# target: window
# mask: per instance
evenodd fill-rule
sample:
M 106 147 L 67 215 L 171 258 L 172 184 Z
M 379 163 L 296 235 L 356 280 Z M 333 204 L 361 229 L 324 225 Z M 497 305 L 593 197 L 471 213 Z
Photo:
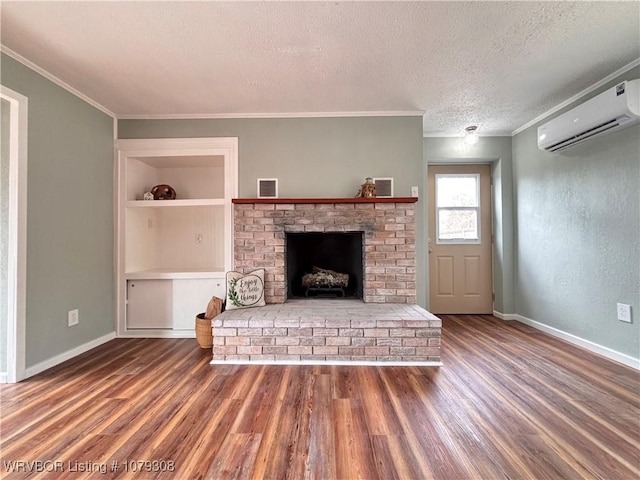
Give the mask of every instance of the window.
M 479 184 L 480 178 L 479 174 L 435 174 L 436 220 L 436 235 L 437 243 L 480 243 L 480 199 Z

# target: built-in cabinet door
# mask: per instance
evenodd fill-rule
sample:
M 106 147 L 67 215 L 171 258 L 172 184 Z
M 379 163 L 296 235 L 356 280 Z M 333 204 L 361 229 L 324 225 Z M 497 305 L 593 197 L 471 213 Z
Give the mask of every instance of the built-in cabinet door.
M 128 280 L 127 285 L 127 329 L 160 329 L 193 330 L 195 325 L 195 318 L 197 314 L 204 312 L 212 296 L 224 298 L 225 294 L 225 286 L 224 277 L 210 279 Z
M 127 285 L 127 328 L 132 329 L 164 329 L 173 328 L 173 305 L 172 280 L 128 280 Z
M 195 318 L 198 313 L 205 312 L 209 301 L 214 295 L 220 298 L 224 299 L 225 293 L 225 285 L 224 278 L 217 279 L 179 279 L 173 281 L 173 328 L 179 330 L 194 330 Z

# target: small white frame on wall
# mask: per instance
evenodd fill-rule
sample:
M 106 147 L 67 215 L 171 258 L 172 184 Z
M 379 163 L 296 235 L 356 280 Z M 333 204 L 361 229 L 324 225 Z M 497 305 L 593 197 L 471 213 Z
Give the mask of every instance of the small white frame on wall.
M 376 197 L 393 197 L 394 195 L 393 177 L 374 177 L 373 180 L 376 185 Z
M 278 178 L 257 178 L 257 198 L 278 198 Z

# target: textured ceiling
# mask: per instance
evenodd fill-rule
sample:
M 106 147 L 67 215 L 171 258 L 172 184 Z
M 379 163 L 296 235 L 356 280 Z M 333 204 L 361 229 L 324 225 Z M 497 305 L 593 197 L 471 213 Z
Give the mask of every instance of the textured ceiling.
M 6 2 L 1 3 L 1 44 L 49 72 L 119 116 L 229 115 L 349 112 L 424 111 L 424 132 L 433 135 L 459 134 L 467 125 L 478 124 L 480 135 L 508 134 L 546 111 L 640 57 L 640 2 L 265 2 Z

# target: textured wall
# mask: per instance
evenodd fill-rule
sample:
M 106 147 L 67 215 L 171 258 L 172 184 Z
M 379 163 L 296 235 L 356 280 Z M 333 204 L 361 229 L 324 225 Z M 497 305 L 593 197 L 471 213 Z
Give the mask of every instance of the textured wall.
M 28 155 L 27 244 L 26 337 L 26 364 L 27 368 L 114 331 L 113 222 L 113 122 L 111 118 L 6 55 L 2 55 L 1 83 L 29 98 Z M 67 310 L 79 308 L 80 324 L 71 328 L 67 326 Z
M 279 197 L 353 197 L 367 176 L 378 177 L 394 177 L 395 196 L 410 196 L 410 186 L 423 184 L 422 138 L 422 117 L 341 117 L 335 118 L 249 119 L 207 120 L 121 120 L 118 124 L 118 134 L 120 138 L 205 137 L 227 136 L 239 137 L 239 197 L 256 197 L 256 178 L 279 178 Z M 420 200 L 416 205 L 417 302 L 425 307 L 426 280 L 424 200 Z
M 514 313 L 513 254 L 513 195 L 512 172 L 512 146 L 511 137 L 481 137 L 477 144 L 470 146 L 464 145 L 461 138 L 424 138 L 424 150 L 425 164 L 432 163 L 448 164 L 477 162 L 492 163 L 493 190 L 492 195 L 493 209 L 492 226 L 495 237 L 493 253 L 493 271 L 495 300 L 494 305 L 495 311 L 507 314 Z
M 640 358 L 640 129 L 636 126 L 580 145 L 561 154 L 550 154 L 537 149 L 536 124 L 514 137 L 514 174 L 516 189 L 516 308 L 518 314 L 636 358 Z M 617 321 L 616 302 L 632 304 L 633 324 Z M 638 68 L 626 74 L 623 78 L 639 78 Z

